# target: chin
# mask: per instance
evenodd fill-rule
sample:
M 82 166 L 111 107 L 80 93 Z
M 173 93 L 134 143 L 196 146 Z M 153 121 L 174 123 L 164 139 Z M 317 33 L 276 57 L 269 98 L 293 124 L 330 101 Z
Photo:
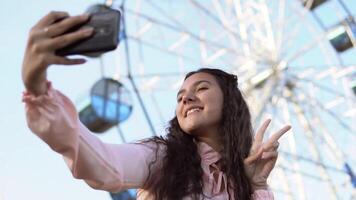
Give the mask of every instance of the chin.
M 182 120 L 179 124 L 182 130 L 186 133 L 193 136 L 197 136 L 203 134 L 207 131 L 206 128 L 210 126 L 208 125 L 212 122 L 201 117 L 198 118 L 194 117 L 192 118 L 186 118 Z
M 190 135 L 194 135 L 195 131 L 196 133 L 195 128 L 191 127 L 185 127 L 181 129 L 186 133 Z
M 198 135 L 202 132 L 203 132 L 203 128 L 204 126 L 197 124 L 193 124 L 189 126 L 186 126 L 182 127 L 182 130 L 186 133 L 193 136 L 197 136 Z

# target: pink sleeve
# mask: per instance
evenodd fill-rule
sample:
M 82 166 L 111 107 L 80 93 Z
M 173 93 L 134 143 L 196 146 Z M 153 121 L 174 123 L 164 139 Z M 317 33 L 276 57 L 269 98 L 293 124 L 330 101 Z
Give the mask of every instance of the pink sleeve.
M 103 143 L 86 128 L 80 121 L 76 110 L 73 104 L 68 98 L 58 91 L 53 89 L 48 82 L 48 90 L 46 94 L 38 96 L 27 93 L 23 93 L 23 101 L 25 104 L 27 123 L 32 132 L 33 132 L 51 147 L 55 151 L 63 155 L 65 161 L 75 178 L 82 179 L 88 183 L 92 188 L 116 192 L 129 188 L 141 188 L 148 175 L 149 164 L 155 157 L 155 151 L 146 145 L 142 144 L 111 144 Z
M 270 189 L 264 190 L 260 189 L 262 190 L 258 190 L 254 191 L 254 193 L 252 195 L 252 199 L 255 200 L 273 200 L 274 198 L 272 191 Z

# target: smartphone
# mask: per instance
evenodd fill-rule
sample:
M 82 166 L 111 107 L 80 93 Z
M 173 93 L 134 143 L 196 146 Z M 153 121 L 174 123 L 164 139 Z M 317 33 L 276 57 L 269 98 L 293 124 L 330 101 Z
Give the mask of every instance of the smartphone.
M 88 55 L 98 53 L 102 53 L 116 49 L 118 45 L 119 41 L 120 20 L 121 16 L 121 12 L 117 10 L 112 9 L 108 7 L 102 7 L 94 12 L 88 12 L 91 14 L 90 19 L 86 23 L 79 26 L 73 28 L 65 33 L 76 31 L 83 28 L 92 27 L 94 28 L 94 32 L 92 36 L 88 38 L 81 40 L 63 48 L 56 51 L 56 54 L 61 56 L 74 55 Z

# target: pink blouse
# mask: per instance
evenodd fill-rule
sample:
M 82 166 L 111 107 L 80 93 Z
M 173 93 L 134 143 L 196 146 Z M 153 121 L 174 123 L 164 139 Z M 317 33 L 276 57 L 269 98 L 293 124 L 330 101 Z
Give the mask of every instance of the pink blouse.
M 92 188 L 104 190 L 111 192 L 118 192 L 130 188 L 138 188 L 138 199 L 150 199 L 148 191 L 141 189 L 148 175 L 149 164 L 155 157 L 155 151 L 147 145 L 131 143 L 129 144 L 112 144 L 104 143 L 91 133 L 80 121 L 74 105 L 67 97 L 60 92 L 52 88 L 51 84 L 48 82 L 48 90 L 46 94 L 37 97 L 27 92 L 23 93 L 23 102 L 25 102 L 26 116 L 29 128 L 55 151 L 63 155 L 65 161 L 75 178 L 82 179 Z M 198 142 L 198 151 L 202 159 L 201 166 L 204 172 L 203 179 L 204 185 L 203 192 L 209 199 L 220 200 L 224 200 L 228 199 L 226 176 L 215 164 L 220 158 L 220 155 L 207 144 L 202 142 Z M 269 200 L 273 199 L 273 193 L 269 190 L 256 190 L 253 195 L 253 199 L 258 200 Z M 185 200 L 193 199 L 190 197 L 186 197 Z M 160 151 L 165 152 L 161 147 Z

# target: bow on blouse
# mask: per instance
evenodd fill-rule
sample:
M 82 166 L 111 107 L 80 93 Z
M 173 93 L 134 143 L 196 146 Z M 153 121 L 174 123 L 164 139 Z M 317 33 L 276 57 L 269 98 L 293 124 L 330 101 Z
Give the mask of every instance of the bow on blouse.
M 205 185 L 204 190 L 204 194 L 212 197 L 219 194 L 227 189 L 227 180 L 226 176 L 219 168 L 217 164 L 218 162 L 221 158 L 220 154 L 207 144 L 203 142 L 198 142 L 198 151 L 201 157 L 201 165 L 204 173 L 203 178 L 204 183 Z

